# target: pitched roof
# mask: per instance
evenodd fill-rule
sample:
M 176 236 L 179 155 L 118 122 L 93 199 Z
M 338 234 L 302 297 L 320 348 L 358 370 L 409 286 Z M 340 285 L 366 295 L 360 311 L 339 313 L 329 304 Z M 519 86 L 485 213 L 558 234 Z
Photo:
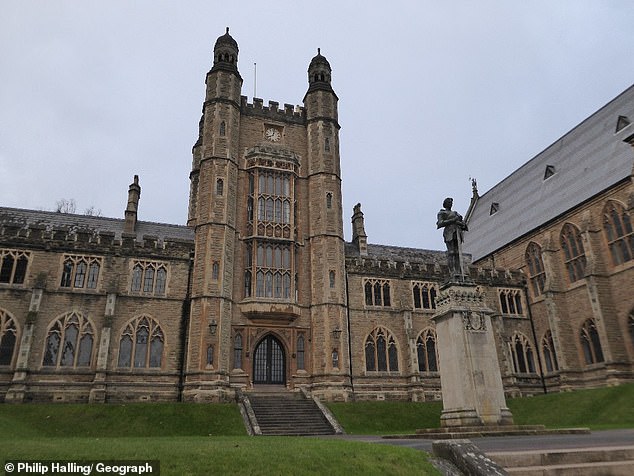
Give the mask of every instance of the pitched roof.
M 88 230 L 94 233 L 105 232 L 115 233 L 115 239 L 121 239 L 125 220 L 120 219 L 34 210 L 0 207 L 0 225 L 9 224 L 19 225 L 25 228 L 35 225 L 44 227 L 48 230 L 59 229 L 66 229 L 70 231 L 79 230 Z M 194 241 L 194 233 L 192 229 L 186 226 L 142 221 L 137 221 L 135 230 L 138 241 L 142 241 L 144 235 L 156 236 L 160 242 L 168 239 L 190 241 Z
M 468 218 L 469 232 L 465 234 L 464 250 L 472 254 L 474 262 L 481 259 L 509 243 L 573 208 L 630 176 L 633 172 L 634 152 L 631 145 L 623 141 L 634 133 L 634 126 L 628 125 L 617 131 L 619 116 L 634 118 L 634 85 L 625 91 L 484 194 L 479 197 Z

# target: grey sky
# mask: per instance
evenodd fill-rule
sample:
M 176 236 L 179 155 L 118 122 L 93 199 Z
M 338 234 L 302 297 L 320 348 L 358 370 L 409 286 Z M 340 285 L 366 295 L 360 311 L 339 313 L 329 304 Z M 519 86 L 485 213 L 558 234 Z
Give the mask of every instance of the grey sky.
M 228 25 L 240 48 L 238 67 L 244 80 L 243 94 L 253 100 L 253 62 L 257 62 L 257 97 L 282 103 L 300 104 L 307 87 L 306 69 L 318 46 L 333 67 L 333 86 L 339 97 L 345 238 L 350 239 L 350 218 L 354 203 L 362 202 L 369 242 L 436 249 L 444 248 L 440 231 L 435 230 L 436 213 L 445 196 L 454 196 L 456 209 L 465 213 L 471 193 L 469 177 L 476 177 L 481 194 L 633 83 L 632 67 L 634 2 L 628 1 L 430 1 L 352 2 L 323 0 L 319 2 L 281 1 L 45 1 L 3 0 L 0 6 L 0 206 L 51 210 L 60 198 L 75 198 L 79 211 L 94 205 L 104 216 L 123 217 L 128 186 L 138 173 L 142 190 L 139 215 L 144 220 L 183 224 L 186 219 L 192 146 L 196 138 L 204 92 L 204 78 L 211 65 L 213 44 Z

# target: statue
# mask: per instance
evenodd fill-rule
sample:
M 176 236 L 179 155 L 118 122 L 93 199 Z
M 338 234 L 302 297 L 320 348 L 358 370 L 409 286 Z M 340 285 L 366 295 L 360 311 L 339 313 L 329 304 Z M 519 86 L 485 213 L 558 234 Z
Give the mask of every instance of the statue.
M 443 235 L 444 240 L 447 247 L 447 255 L 450 272 L 450 279 L 455 279 L 459 281 L 463 281 L 466 274 L 464 270 L 462 255 L 462 245 L 464 232 L 469 230 L 461 215 L 455 211 L 451 210 L 453 203 L 453 198 L 446 198 L 443 202 L 443 208 L 438 212 L 437 219 L 437 228 L 444 228 Z

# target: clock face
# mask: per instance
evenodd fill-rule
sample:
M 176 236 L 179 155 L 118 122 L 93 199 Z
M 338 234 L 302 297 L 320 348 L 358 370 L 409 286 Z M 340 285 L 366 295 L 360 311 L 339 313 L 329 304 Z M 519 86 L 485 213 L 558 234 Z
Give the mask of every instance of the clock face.
M 265 132 L 265 138 L 273 142 L 279 142 L 281 138 L 281 134 L 279 130 L 274 128 L 267 128 Z

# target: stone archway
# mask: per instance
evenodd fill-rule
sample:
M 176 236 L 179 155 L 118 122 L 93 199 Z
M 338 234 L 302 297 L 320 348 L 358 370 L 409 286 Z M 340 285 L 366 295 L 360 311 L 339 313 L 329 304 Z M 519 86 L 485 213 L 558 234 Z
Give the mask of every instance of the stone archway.
M 283 344 L 274 336 L 269 334 L 260 341 L 255 348 L 253 362 L 253 384 L 279 385 L 284 385 L 286 382 L 286 358 Z

